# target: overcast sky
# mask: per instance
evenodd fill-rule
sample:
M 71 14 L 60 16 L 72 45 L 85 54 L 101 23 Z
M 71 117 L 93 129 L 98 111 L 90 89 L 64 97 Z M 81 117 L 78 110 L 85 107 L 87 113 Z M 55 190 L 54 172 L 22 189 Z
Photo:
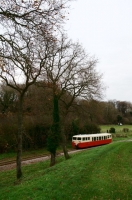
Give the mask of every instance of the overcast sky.
M 96 58 L 98 58 L 99 62 L 97 65 L 97 70 L 101 73 L 103 73 L 103 81 L 107 88 L 105 94 L 105 100 L 113 100 L 128 101 L 132 102 L 132 0 L 78 0 L 71 3 L 69 19 L 66 25 L 66 28 L 69 38 L 73 39 L 73 41 L 79 41 L 90 55 L 95 55 Z

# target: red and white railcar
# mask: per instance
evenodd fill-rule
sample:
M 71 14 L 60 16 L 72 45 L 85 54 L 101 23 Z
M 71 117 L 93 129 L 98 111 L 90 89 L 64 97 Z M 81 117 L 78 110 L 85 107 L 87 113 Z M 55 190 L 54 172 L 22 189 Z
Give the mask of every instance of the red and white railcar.
M 73 148 L 77 148 L 78 149 L 91 147 L 96 146 L 107 144 L 111 143 L 112 141 L 112 135 L 109 133 L 98 133 L 96 134 L 90 134 L 74 135 L 72 138 L 72 146 Z

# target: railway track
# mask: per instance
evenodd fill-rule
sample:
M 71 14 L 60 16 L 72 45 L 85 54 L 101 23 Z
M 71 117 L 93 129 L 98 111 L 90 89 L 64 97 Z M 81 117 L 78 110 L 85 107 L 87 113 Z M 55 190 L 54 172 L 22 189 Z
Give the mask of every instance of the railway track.
M 26 157 L 22 158 L 22 165 L 25 165 L 34 163 L 47 160 L 50 159 L 50 154 L 41 154 L 43 155 L 38 155 Z M 9 160 L 0 160 L 0 171 L 4 171 L 8 170 L 13 169 L 16 167 L 16 159 L 9 159 L 11 160 L 7 159 Z M 78 150 L 70 149 L 69 152 L 69 154 L 75 153 L 81 151 L 86 150 L 88 149 Z M 64 154 L 61 150 L 60 152 L 57 152 L 57 156 L 60 156 Z
M 22 163 L 23 165 L 28 164 L 34 163 L 36 162 L 43 161 L 49 159 L 50 159 L 50 154 L 46 153 L 48 154 L 45 153 L 45 154 L 36 155 L 28 156 L 22 158 Z M 0 171 L 3 171 L 7 169 L 7 170 L 11 168 L 10 167 L 11 165 L 13 169 L 16 165 L 16 159 L 12 158 L 14 159 L 8 159 L 8 160 L 6 159 L 0 160 Z M 94 147 L 90 148 L 89 148 L 77 150 L 73 149 L 69 149 L 69 154 L 78 152 L 80 151 L 89 150 L 93 148 L 97 148 L 98 147 Z M 132 143 L 132 139 L 126 139 L 128 140 L 114 141 L 115 142 L 121 142 L 125 141 L 127 142 L 131 141 Z M 57 156 L 63 155 L 63 153 L 64 152 L 61 151 L 57 152 Z
M 42 160 L 40 159 L 44 160 L 48 158 L 49 158 L 50 154 L 46 153 L 48 154 L 44 153 L 46 154 L 34 155 L 30 156 L 26 156 L 22 158 L 22 162 L 25 163 L 29 161 L 31 161 L 28 163 L 33 163 L 33 160 Z M 1 168 L 5 166 L 11 165 L 15 165 L 16 163 L 16 159 L 12 158 L 14 159 L 1 159 L 0 162 L 0 170 L 1 172 Z M 69 149 L 69 153 L 73 153 L 79 151 L 77 152 L 82 151 L 82 150 L 79 150 Z M 126 139 L 128 140 L 114 141 L 115 142 L 131 141 L 132 143 L 132 139 Z M 62 155 L 63 155 L 62 151 L 58 151 L 60 152 L 57 152 L 57 156 Z M 88 149 L 83 149 L 83 150 L 87 150 Z M 92 147 L 95 148 L 97 147 Z
M 48 154 L 41 154 L 43 155 L 30 156 L 22 158 L 22 162 L 35 159 L 40 158 L 46 157 L 50 155 Z M 6 160 L 0 160 L 0 166 L 10 165 L 11 164 L 15 164 L 16 163 L 16 159 L 10 159 Z
M 27 156 L 22 158 L 22 163 L 29 163 L 27 162 L 32 163 L 36 161 L 34 160 L 38 160 L 38 161 L 42 159 L 43 160 L 47 160 L 45 159 L 50 158 L 50 154 L 49 153 L 45 154 L 47 153 L 38 155 Z M 6 159 L 0 160 L 0 170 L 1 168 L 2 167 L 10 165 L 14 165 L 13 164 L 15 165 L 16 163 L 16 159 L 14 158 L 10 159 Z M 62 151 L 58 151 L 56 155 L 56 156 L 63 155 L 63 152 Z M 72 152 L 75 150 L 71 149 L 70 148 L 70 152 Z
M 22 158 L 22 163 L 29 163 L 27 162 L 32 163 L 36 161 L 34 160 L 38 160 L 38 161 L 42 159 L 43 160 L 45 160 L 49 158 L 50 156 L 51 155 L 47 153 L 46 155 L 46 153 L 44 154 L 37 155 L 27 156 Z M 3 166 L 14 165 L 16 164 L 16 159 L 12 158 L 14 159 L 6 159 L 0 160 L 0 171 L 5 167 Z M 71 149 L 70 148 L 69 153 L 79 152 L 80 151 L 86 150 L 88 149 L 74 150 L 76 149 Z M 63 155 L 62 151 L 58 151 L 60 152 L 57 152 L 57 156 L 62 155 Z M 122 140 L 125 141 L 132 141 L 132 140 Z M 96 147 L 91 147 L 94 148 L 98 148 Z M 120 141 L 115 141 L 118 142 Z M 122 142 L 121 140 L 120 142 Z

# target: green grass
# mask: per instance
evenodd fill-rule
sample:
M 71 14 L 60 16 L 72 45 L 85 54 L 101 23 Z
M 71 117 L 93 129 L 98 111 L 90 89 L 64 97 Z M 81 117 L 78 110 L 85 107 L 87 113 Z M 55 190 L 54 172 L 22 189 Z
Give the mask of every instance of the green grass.
M 108 131 L 106 130 L 108 130 L 113 127 L 114 129 L 115 127 L 115 133 L 112 134 L 113 140 L 113 141 L 117 141 L 121 140 L 128 139 L 132 138 L 132 125 L 121 125 L 123 126 L 115 125 L 102 125 L 100 126 L 102 134 L 103 133 Z M 123 130 L 124 128 L 128 128 L 129 131 L 128 132 L 124 132 Z
M 129 130 L 128 134 L 131 133 L 132 133 L 132 125 L 121 125 L 123 126 L 115 125 L 100 125 L 101 131 L 102 132 L 107 132 L 107 129 L 108 131 L 111 127 L 115 128 L 117 134 L 118 133 L 124 133 L 123 130 L 124 128 L 128 128 Z
M 8 171 L 0 173 L 0 194 L 1 200 L 56 200 L 71 200 L 75 199 L 82 200 L 131 200 L 132 198 L 132 142 L 118 142 L 92 149 L 88 149 L 82 152 L 72 155 L 72 158 L 66 161 L 65 161 L 63 157 L 57 157 L 57 164 L 53 167 L 49 169 L 49 161 L 42 162 L 22 167 L 24 176 L 20 182 L 15 182 L 15 170 Z

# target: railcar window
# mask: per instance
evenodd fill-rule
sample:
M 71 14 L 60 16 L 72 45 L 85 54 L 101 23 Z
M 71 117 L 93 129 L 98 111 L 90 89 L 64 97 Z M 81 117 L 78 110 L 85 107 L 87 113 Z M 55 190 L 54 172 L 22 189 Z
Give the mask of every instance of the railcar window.
M 96 141 L 96 137 L 94 137 L 94 141 Z
M 84 142 L 86 138 L 82 138 L 82 139 Z
M 81 137 L 78 137 L 78 140 L 81 140 Z
M 74 137 L 73 136 L 73 140 L 76 140 L 78 138 Z
M 88 137 L 88 140 L 90 140 L 90 137 Z

